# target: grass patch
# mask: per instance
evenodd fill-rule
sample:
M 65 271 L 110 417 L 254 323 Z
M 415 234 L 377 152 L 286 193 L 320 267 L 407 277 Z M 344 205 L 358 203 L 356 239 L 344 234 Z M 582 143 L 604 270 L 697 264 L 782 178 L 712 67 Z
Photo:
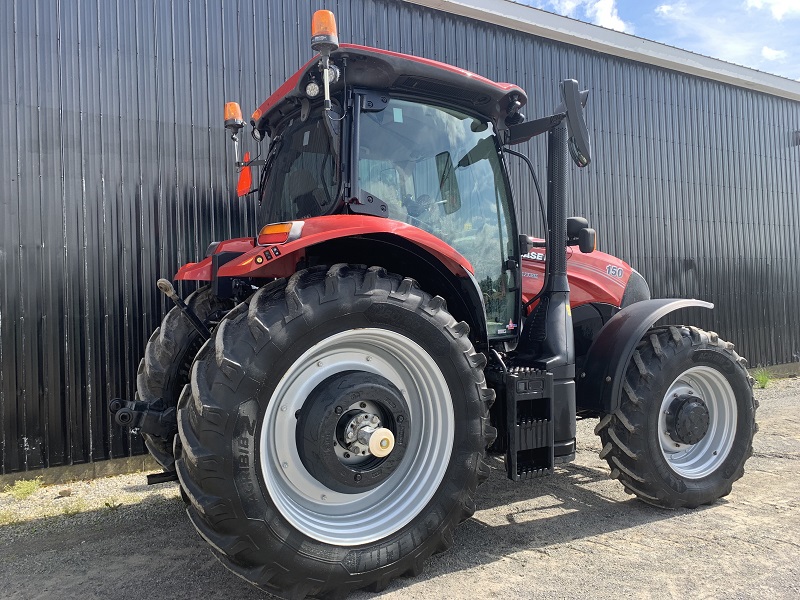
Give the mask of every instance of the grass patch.
M 117 498 L 112 496 L 108 500 L 104 502 L 106 508 L 111 511 L 115 511 L 119 509 L 123 504 L 117 500 Z
M 8 493 L 17 500 L 22 500 L 32 495 L 42 487 L 42 477 L 38 477 L 30 480 L 20 480 L 11 485 L 5 487 L 4 492 Z
M 64 515 L 70 516 L 85 512 L 89 509 L 88 503 L 84 499 L 78 498 L 73 500 L 69 503 L 62 507 L 62 511 Z
M 16 513 L 12 511 L 0 511 L 0 526 L 12 525 L 18 522 Z
M 766 388 L 771 379 L 770 375 L 766 369 L 760 368 L 753 371 L 753 376 L 759 388 L 762 389 Z

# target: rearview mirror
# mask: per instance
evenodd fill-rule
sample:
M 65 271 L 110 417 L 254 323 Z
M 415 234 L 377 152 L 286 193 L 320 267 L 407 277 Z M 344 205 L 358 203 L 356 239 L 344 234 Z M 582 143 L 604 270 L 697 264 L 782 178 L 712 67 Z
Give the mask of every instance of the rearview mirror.
M 452 158 L 449 152 L 445 151 L 436 155 L 435 159 L 444 211 L 447 214 L 451 214 L 460 209 L 461 203 L 460 192 L 453 163 Z
M 583 113 L 583 109 L 588 97 L 588 90 L 581 92 L 578 87 L 578 82 L 573 79 L 567 79 L 560 84 L 563 104 L 567 115 L 568 145 L 570 154 L 578 167 L 586 167 L 591 161 L 591 147 L 590 138 Z

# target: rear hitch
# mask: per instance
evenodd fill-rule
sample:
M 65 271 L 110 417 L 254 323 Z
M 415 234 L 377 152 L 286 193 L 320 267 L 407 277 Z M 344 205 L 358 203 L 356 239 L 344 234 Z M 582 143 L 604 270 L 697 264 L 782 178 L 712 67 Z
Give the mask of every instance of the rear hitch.
M 193 326 L 203 338 L 204 340 L 208 340 L 211 336 L 210 332 L 203 322 L 199 318 L 178 295 L 170 281 L 162 278 L 157 281 L 157 286 L 166 296 L 170 298 L 189 320 Z
M 113 399 L 109 404 L 109 409 L 117 424 L 132 429 L 137 429 L 144 433 L 170 440 L 177 432 L 177 422 L 175 406 L 164 409 L 143 402 L 129 401 L 122 399 Z

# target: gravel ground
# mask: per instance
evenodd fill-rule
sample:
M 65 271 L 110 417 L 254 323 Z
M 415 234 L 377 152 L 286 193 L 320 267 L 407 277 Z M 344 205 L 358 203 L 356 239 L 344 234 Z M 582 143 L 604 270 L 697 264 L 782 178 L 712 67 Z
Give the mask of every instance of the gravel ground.
M 478 512 L 458 529 L 453 549 L 430 560 L 425 573 L 416 579 L 398 579 L 383 594 L 354 593 L 353 599 L 499 598 L 504 597 L 541 598 L 672 598 L 800 598 L 800 481 L 797 474 L 800 445 L 800 378 L 772 382 L 766 390 L 757 390 L 760 429 L 745 477 L 734 486 L 733 493 L 710 508 L 664 512 L 628 497 L 617 482 L 608 480 L 608 466 L 596 456 L 600 446 L 592 432 L 595 421 L 579 422 L 579 450 L 576 462 L 558 469 L 556 476 L 516 485 L 504 478 L 501 466 L 477 496 Z M 0 493 L 0 598 L 211 598 L 264 599 L 268 596 L 226 571 L 213 557 L 187 520 L 175 484 L 147 487 L 142 473 L 67 485 L 44 487 L 23 501 Z

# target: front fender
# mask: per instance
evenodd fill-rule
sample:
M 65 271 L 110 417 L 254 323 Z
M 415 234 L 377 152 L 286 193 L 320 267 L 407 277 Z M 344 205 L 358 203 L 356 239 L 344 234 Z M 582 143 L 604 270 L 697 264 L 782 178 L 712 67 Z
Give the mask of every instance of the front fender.
M 601 330 L 587 353 L 583 371 L 578 376 L 576 394 L 577 410 L 608 415 L 618 407 L 627 366 L 638 343 L 655 322 L 669 313 L 682 308 L 693 307 L 713 308 L 713 303 L 691 299 L 656 299 L 637 302 L 623 309 L 608 321 Z

